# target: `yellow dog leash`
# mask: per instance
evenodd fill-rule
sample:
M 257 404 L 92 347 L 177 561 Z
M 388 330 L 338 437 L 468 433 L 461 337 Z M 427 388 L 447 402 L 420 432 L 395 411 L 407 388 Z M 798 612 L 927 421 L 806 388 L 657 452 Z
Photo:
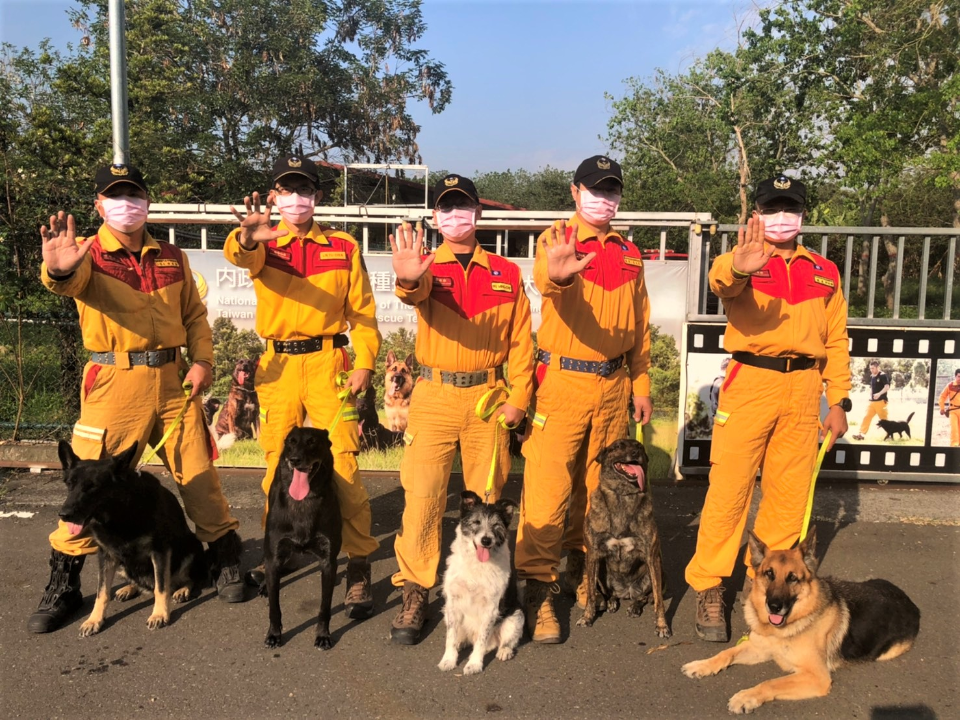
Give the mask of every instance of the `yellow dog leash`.
M 136 470 L 139 473 L 141 469 L 155 457 L 159 451 L 165 444 L 182 421 L 189 406 L 191 398 L 192 383 L 189 381 L 185 381 L 182 386 L 185 396 L 183 404 L 178 414 L 157 445 L 150 450 L 137 467 Z
M 501 386 L 497 386 L 483 394 L 478 401 L 475 410 L 476 416 L 484 421 L 488 421 L 498 409 L 504 405 L 509 394 L 508 388 Z M 494 443 L 491 463 L 487 479 L 484 502 L 488 503 L 490 496 L 493 492 L 496 475 L 501 429 L 509 430 L 518 428 L 520 423 L 511 426 L 506 422 L 504 414 L 497 418 L 494 429 Z
M 336 396 L 341 402 L 336 414 L 328 429 L 328 433 L 331 435 L 342 417 L 348 401 L 352 394 L 352 388 L 345 386 L 349 380 L 349 375 L 344 371 L 340 371 L 337 376 L 335 381 L 337 387 L 343 389 Z
M 832 430 L 827 430 L 820 448 L 811 480 L 806 508 L 799 540 L 802 542 L 805 538 L 807 534 L 812 513 L 815 484 L 823 461 L 832 436 Z

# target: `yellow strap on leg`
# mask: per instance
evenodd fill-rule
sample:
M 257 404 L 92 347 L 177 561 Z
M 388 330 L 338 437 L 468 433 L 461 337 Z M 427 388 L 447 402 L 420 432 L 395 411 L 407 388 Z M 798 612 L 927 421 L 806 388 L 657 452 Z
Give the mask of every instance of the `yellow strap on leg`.
M 832 430 L 827 430 L 823 442 L 819 451 L 810 485 L 805 513 L 799 539 L 802 543 L 807 534 L 812 513 L 813 499 L 816 480 L 832 436 Z
M 509 395 L 509 389 L 503 386 L 497 386 L 483 394 L 478 401 L 475 410 L 476 416 L 484 421 L 488 421 L 498 409 L 506 403 L 506 399 Z M 501 429 L 516 429 L 520 424 L 508 425 L 504 415 L 499 415 L 494 427 L 495 436 L 491 463 L 486 484 L 484 503 L 488 502 L 490 496 L 493 492 L 496 475 L 499 443 Z
M 164 434 L 157 445 L 151 449 L 136 468 L 138 473 L 145 465 L 156 456 L 158 452 L 166 443 L 174 431 L 182 421 L 189 406 L 191 398 L 192 383 L 189 381 L 185 381 L 182 386 L 185 396 L 183 405 L 173 422 Z

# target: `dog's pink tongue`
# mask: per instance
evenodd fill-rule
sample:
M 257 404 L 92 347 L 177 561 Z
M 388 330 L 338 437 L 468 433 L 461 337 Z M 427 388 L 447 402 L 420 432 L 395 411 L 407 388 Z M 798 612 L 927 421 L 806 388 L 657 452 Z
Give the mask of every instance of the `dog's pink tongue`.
M 636 476 L 639 489 L 642 491 L 645 489 L 645 476 L 642 465 L 624 465 L 623 467 Z
M 67 523 L 68 529 L 71 536 L 74 536 L 78 534 L 82 531 L 83 527 L 82 525 L 74 523 Z
M 293 469 L 293 479 L 289 489 L 289 495 L 295 500 L 300 501 L 304 499 L 309 492 L 309 482 L 307 473 L 301 470 Z
M 780 626 L 784 621 L 784 616 L 776 614 L 770 614 L 769 619 L 770 623 L 776 626 Z
M 481 545 L 477 545 L 476 548 L 477 559 L 481 562 L 485 562 L 489 561 L 490 557 L 490 549 Z

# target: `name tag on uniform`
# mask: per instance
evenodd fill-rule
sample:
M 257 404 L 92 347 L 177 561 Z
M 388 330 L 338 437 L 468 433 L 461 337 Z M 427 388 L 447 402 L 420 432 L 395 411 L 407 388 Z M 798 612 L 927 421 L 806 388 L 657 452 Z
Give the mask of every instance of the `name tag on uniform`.
M 834 281 L 829 278 L 816 275 L 814 277 L 815 282 L 833 288 L 836 286 Z
M 512 284 L 508 283 L 500 282 L 491 282 L 491 288 L 495 291 L 505 292 L 512 293 L 513 289 Z
M 322 251 L 320 254 L 320 260 L 347 260 L 345 251 Z
M 267 248 L 267 252 L 271 255 L 280 258 L 284 260 L 291 260 L 292 255 L 289 251 L 283 250 L 276 248 Z
M 454 283 L 453 279 L 449 277 L 443 277 L 433 276 L 433 285 L 441 287 L 453 287 Z
M 629 256 L 624 256 L 623 260 L 625 264 L 638 267 L 642 267 L 642 260 L 643 259 Z
M 159 268 L 172 267 L 177 268 L 181 267 L 178 261 L 174 259 L 160 259 L 155 261 L 155 266 Z

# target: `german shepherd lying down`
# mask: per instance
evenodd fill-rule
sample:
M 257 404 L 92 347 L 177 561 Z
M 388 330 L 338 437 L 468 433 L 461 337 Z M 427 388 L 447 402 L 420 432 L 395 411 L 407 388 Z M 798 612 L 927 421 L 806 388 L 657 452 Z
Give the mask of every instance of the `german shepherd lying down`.
M 792 550 L 770 551 L 751 531 L 749 537 L 751 559 L 756 575 L 750 594 L 743 603 L 745 617 L 750 629 L 749 639 L 708 659 L 692 662 L 683 666 L 682 673 L 694 679 L 715 674 L 733 664 L 757 664 L 772 660 L 789 674 L 735 694 L 727 705 L 731 713 L 747 713 L 772 700 L 795 700 L 826 696 L 831 690 L 831 672 L 846 662 L 894 659 L 910 649 L 919 631 L 920 611 L 903 591 L 886 580 L 874 579 L 862 583 L 816 577 L 815 532 L 812 526 L 805 541 Z
M 151 630 L 163 627 L 170 622 L 170 600 L 179 603 L 196 597 L 208 583 L 208 565 L 201 542 L 189 528 L 177 498 L 152 475 L 132 469 L 137 450 L 136 443 L 116 457 L 99 460 L 80 460 L 66 441 L 60 441 L 58 448 L 68 494 L 59 514 L 74 536 L 85 529 L 89 531 L 99 548 L 98 588 L 93 611 L 80 628 L 80 637 L 93 635 L 102 629 L 106 607 L 111 598 L 114 577 L 118 568 L 131 582 L 116 592 L 115 597 L 122 602 L 136 597 L 142 589 L 153 590 L 154 608 L 146 623 Z
M 270 626 L 264 643 L 269 649 L 281 645 L 282 621 L 280 602 L 281 569 L 294 551 L 310 552 L 318 558 L 321 580 L 321 600 L 314 646 L 327 651 L 334 646 L 329 628 L 333 590 L 336 583 L 337 558 L 340 552 L 342 532 L 340 508 L 333 479 L 333 463 L 332 446 L 327 430 L 312 428 L 293 428 L 285 439 L 283 450 L 269 491 L 264 543 L 264 562 L 265 582 L 259 593 L 268 597 Z

